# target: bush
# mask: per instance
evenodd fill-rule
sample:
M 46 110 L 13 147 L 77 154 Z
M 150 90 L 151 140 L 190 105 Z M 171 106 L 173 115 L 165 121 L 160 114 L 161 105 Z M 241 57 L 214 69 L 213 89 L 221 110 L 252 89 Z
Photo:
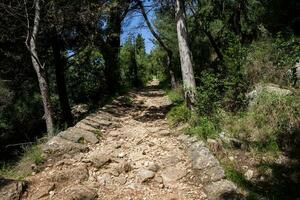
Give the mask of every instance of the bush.
M 211 72 L 206 71 L 202 73 L 201 77 L 201 81 L 200 85 L 197 89 L 196 96 L 196 102 L 195 106 L 196 110 L 199 115 L 210 115 L 214 114 L 216 108 L 219 106 L 221 98 L 220 89 L 222 86 L 222 80 L 219 79 L 215 74 Z
M 264 91 L 260 94 L 258 96 L 250 106 L 246 112 L 239 115 L 228 115 L 224 118 L 222 123 L 225 129 L 232 133 L 234 137 L 236 137 L 248 143 L 252 147 L 260 151 L 266 151 L 277 152 L 284 142 L 299 130 L 300 124 L 300 102 L 298 96 L 282 96 Z
M 185 123 L 189 121 L 191 117 L 191 112 L 184 103 L 181 104 L 176 106 L 171 109 L 167 116 L 168 120 L 169 121 L 171 125 L 175 126 L 181 123 Z
M 205 140 L 209 138 L 215 138 L 218 134 L 218 129 L 216 125 L 217 123 L 211 120 L 210 118 L 206 117 L 199 117 L 196 122 L 192 122 L 194 123 L 191 127 L 186 130 L 186 133 L 190 135 L 194 135 Z
M 180 104 L 184 102 L 184 97 L 182 88 L 179 88 L 175 90 L 171 90 L 167 91 L 167 95 L 168 97 L 172 102 L 172 103 L 176 105 Z

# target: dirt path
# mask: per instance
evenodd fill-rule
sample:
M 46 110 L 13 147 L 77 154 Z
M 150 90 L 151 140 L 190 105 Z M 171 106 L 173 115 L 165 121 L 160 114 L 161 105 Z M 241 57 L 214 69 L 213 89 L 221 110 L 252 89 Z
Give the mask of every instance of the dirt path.
M 29 185 L 23 199 L 50 199 L 61 200 L 66 199 L 87 200 L 94 199 L 115 200 L 119 199 L 130 200 L 196 200 L 207 199 L 207 192 L 212 200 L 211 194 L 229 192 L 236 190 L 234 186 L 224 178 L 224 173 L 218 163 L 204 146 L 193 138 L 177 134 L 170 130 L 166 120 L 166 113 L 170 107 L 170 103 L 163 91 L 151 88 L 142 91 L 129 93 L 126 97 L 121 97 L 81 121 L 74 127 L 62 132 L 43 147 L 48 159 L 43 170 L 27 178 Z M 218 192 L 216 188 L 222 189 Z

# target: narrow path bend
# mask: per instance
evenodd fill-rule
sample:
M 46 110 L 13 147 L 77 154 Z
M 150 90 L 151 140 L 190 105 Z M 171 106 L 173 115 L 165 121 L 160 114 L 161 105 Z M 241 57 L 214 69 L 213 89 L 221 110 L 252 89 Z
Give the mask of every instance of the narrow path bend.
M 125 199 L 130 200 L 196 200 L 207 199 L 207 195 L 204 191 L 206 181 L 210 185 L 205 189 L 210 193 L 216 193 L 215 188 L 221 188 L 225 186 L 225 191 L 231 191 L 234 187 L 224 179 L 224 173 L 218 163 L 204 147 L 194 139 L 186 136 L 175 134 L 169 128 L 166 118 L 166 114 L 170 107 L 170 103 L 163 91 L 151 88 L 136 92 L 132 92 L 125 96 L 119 98 L 81 121 L 74 127 L 63 132 L 44 145 L 44 150 L 48 159 L 43 170 L 27 178 L 29 185 L 23 199 L 88 200 L 96 199 L 111 200 Z

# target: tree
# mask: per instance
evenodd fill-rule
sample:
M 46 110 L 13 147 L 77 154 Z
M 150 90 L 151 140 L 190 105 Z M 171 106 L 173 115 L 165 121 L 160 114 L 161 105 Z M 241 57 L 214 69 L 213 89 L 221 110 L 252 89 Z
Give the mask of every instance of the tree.
M 196 85 L 195 81 L 193 68 L 192 63 L 192 57 L 188 42 L 188 34 L 185 16 L 185 12 L 184 1 L 182 0 L 176 0 L 176 14 L 177 30 L 178 42 L 180 54 L 181 67 L 183 83 L 186 102 L 188 107 L 192 108 L 194 103 L 195 103 L 195 95 Z
M 177 83 L 174 72 L 173 73 L 172 66 L 172 61 L 173 53 L 171 49 L 166 46 L 166 45 L 158 34 L 156 33 L 149 20 L 142 2 L 139 0 L 137 0 L 137 4 L 139 7 L 146 23 L 147 25 L 147 26 L 154 37 L 158 42 L 160 46 L 164 49 L 167 55 L 167 69 L 168 69 L 171 82 L 171 85 L 173 89 L 177 88 Z
M 27 37 L 25 43 L 29 52 L 30 52 L 33 66 L 37 75 L 38 80 L 44 108 L 44 117 L 46 121 L 47 132 L 49 138 L 53 136 L 54 135 L 54 131 L 52 115 L 52 110 L 50 101 L 49 88 L 47 81 L 45 67 L 45 65 L 41 63 L 38 55 L 37 48 L 37 39 L 40 23 L 40 2 L 39 0 L 35 0 L 34 2 L 35 12 L 33 26 L 31 31 L 30 28 L 30 19 L 27 10 L 26 2 L 25 0 L 25 5 L 27 21 Z

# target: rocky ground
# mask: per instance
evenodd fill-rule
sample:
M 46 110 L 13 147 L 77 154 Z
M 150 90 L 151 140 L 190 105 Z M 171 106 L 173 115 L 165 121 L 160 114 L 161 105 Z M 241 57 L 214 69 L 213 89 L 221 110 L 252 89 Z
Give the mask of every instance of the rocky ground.
M 240 199 L 241 197 L 237 194 L 235 185 L 226 179 L 223 171 L 218 162 L 203 143 L 194 138 L 180 134 L 180 128 L 171 131 L 165 118 L 171 104 L 163 91 L 151 88 L 136 92 L 132 92 L 115 100 L 110 104 L 100 109 L 79 122 L 75 126 L 60 133 L 43 146 L 43 150 L 47 159 L 42 170 L 38 171 L 27 178 L 27 188 L 23 194 L 21 199 L 33 200 L 37 199 L 70 200 L 90 200 L 97 199 L 114 200 L 118 199 L 131 200 L 190 200 L 213 199 Z

